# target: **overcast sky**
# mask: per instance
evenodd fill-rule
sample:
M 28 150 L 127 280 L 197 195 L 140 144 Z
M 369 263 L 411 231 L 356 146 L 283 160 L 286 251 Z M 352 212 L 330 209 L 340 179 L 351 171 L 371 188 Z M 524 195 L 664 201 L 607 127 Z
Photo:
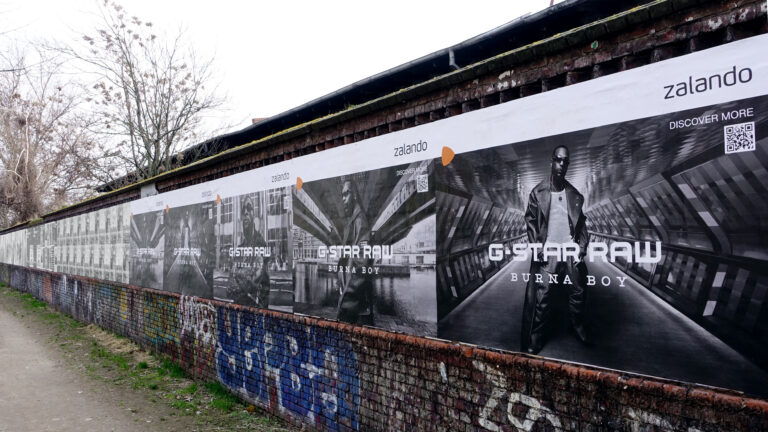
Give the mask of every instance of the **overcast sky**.
M 214 56 L 221 89 L 229 98 L 229 111 L 222 116 L 237 130 L 247 126 L 253 117 L 270 117 L 367 77 L 460 42 L 510 21 L 524 14 L 536 12 L 549 6 L 550 0 L 476 0 L 468 2 L 397 0 L 378 2 L 329 0 L 319 1 L 252 1 L 130 0 L 122 3 L 128 12 L 163 29 L 185 28 L 187 37 L 202 54 Z M 31 39 L 44 39 L 65 42 L 75 41 L 95 27 L 98 9 L 96 0 L 0 0 L 0 49 Z

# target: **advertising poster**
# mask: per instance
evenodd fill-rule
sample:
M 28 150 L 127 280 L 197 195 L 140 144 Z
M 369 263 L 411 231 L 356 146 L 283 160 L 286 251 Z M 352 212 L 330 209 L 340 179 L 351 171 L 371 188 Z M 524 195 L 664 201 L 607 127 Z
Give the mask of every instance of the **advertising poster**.
M 768 277 L 768 97 L 760 97 L 641 119 L 455 155 L 450 165 L 436 167 L 438 223 L 438 285 L 439 337 L 634 372 L 747 390 L 754 394 L 766 394 L 765 339 L 744 343 L 744 332 L 765 336 Z M 714 374 L 715 364 L 730 366 Z
M 129 204 L 122 204 L 56 221 L 57 222 L 41 226 L 40 237 L 46 249 L 43 255 L 49 258 L 39 258 L 33 267 L 100 279 L 124 283 L 128 283 L 128 266 L 127 262 L 129 227 Z M 34 234 L 36 243 L 39 234 Z
M 213 298 L 213 275 L 215 264 L 216 248 L 214 231 L 217 207 L 214 201 L 169 208 L 164 218 L 165 226 L 165 239 L 163 285 L 165 291 L 180 293 L 186 295 L 207 298 Z
M 130 207 L 128 203 L 115 206 L 113 206 L 103 210 L 105 214 L 104 220 L 105 222 L 104 230 L 100 240 L 103 246 L 104 256 L 103 262 L 113 278 L 109 280 L 124 283 L 129 283 L 130 217 Z
M 90 250 L 88 266 L 90 268 L 89 273 L 95 278 L 124 283 L 128 283 L 128 277 L 127 258 L 129 242 L 129 228 L 130 220 L 129 207 L 127 203 L 103 209 L 90 213 L 87 226 L 88 249 Z
M 104 280 L 112 280 L 114 275 L 107 266 L 108 255 L 106 255 L 105 244 L 108 238 L 106 234 L 107 219 L 105 209 L 89 213 L 92 217 L 91 222 L 91 248 L 91 257 L 92 277 Z
M 41 228 L 43 241 L 42 240 L 44 251 L 38 255 L 40 255 L 39 260 L 43 269 L 51 271 L 55 270 L 55 260 L 56 256 L 55 251 L 57 243 L 57 235 L 58 231 L 56 222 L 52 222 L 43 225 Z
M 129 280 L 131 285 L 160 290 L 163 289 L 163 279 L 164 269 L 163 265 L 165 253 L 165 228 L 164 221 L 165 211 L 157 210 L 144 213 L 132 215 L 130 219 L 130 249 Z
M 56 222 L 53 222 L 33 227 L 26 230 L 28 253 L 28 264 L 30 267 L 52 271 L 54 268 L 55 256 L 56 236 L 57 232 L 56 227 Z
M 432 173 L 434 166 L 430 160 L 303 183 L 293 194 L 294 218 L 293 242 L 295 298 L 294 310 L 301 313 L 336 319 L 346 322 L 433 336 L 436 332 L 435 265 L 435 197 Z
M 80 240 L 81 238 L 81 249 L 82 257 L 80 275 L 88 277 L 93 277 L 96 272 L 96 269 L 93 264 L 93 259 L 97 252 L 96 247 L 96 243 L 97 239 L 95 229 L 96 212 L 89 212 L 81 215 L 81 222 L 82 226 Z
M 293 298 L 291 234 L 292 221 L 291 192 L 289 187 L 285 187 L 222 198 L 217 223 L 216 247 L 217 251 L 213 295 L 215 299 L 261 308 L 268 308 L 289 312 L 293 311 Z
M 52 270 L 57 272 L 61 272 L 62 270 L 66 248 L 64 246 L 62 239 L 66 219 L 63 219 L 56 222 L 56 243 L 54 249 L 54 267 Z
M 27 238 L 27 259 L 29 267 L 36 268 L 43 268 L 44 263 L 45 246 L 41 224 L 36 226 L 25 229 Z
M 55 271 L 77 275 L 79 271 L 76 267 L 76 259 L 75 248 L 79 241 L 76 224 L 78 216 L 74 216 L 60 220 L 56 222 L 57 230 L 57 235 L 55 253 L 56 257 L 55 262 Z
M 85 215 L 81 214 L 81 215 L 74 216 L 72 238 L 74 252 L 73 253 L 73 274 L 78 275 L 85 276 L 84 265 L 85 260 L 84 259 L 85 247 L 89 241 L 86 236 L 85 223 Z
M 27 244 L 28 230 L 20 230 L 5 234 L 0 239 L 0 254 L 2 252 L 3 262 L 10 264 L 21 266 L 27 266 L 28 264 L 29 252 Z
M 75 229 L 73 232 L 74 252 L 74 274 L 82 276 L 87 276 L 87 259 L 86 254 L 88 251 L 88 245 L 90 241 L 87 235 L 87 225 L 86 214 L 82 214 L 74 217 Z

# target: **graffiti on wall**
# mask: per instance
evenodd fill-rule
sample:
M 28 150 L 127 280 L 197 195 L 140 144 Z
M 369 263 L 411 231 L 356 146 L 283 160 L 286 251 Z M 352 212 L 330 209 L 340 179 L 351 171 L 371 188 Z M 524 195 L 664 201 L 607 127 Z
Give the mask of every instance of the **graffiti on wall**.
M 111 324 L 109 312 L 117 309 L 116 305 L 114 288 L 107 284 L 102 283 L 97 285 L 98 295 L 92 302 L 93 303 L 92 307 L 94 318 L 94 322 L 101 327 L 107 327 Z
M 490 395 L 483 401 L 481 400 L 477 423 L 487 430 L 494 432 L 506 431 L 529 432 L 537 430 L 572 430 L 578 427 L 571 423 L 579 420 L 555 411 L 553 405 L 517 390 L 505 374 L 494 365 L 475 360 L 472 366 L 484 376 L 485 382 L 476 383 L 482 387 L 490 388 Z M 679 430 L 687 432 L 702 432 L 695 426 L 680 425 L 674 420 L 668 419 L 659 414 L 635 407 L 625 405 L 622 409 L 622 415 L 618 417 L 613 414 L 606 414 L 604 418 L 595 417 L 591 420 L 608 425 L 613 425 L 619 430 L 638 432 L 650 430 Z M 607 412 L 605 406 L 597 399 L 598 410 Z
M 219 379 L 233 391 L 250 400 L 329 430 L 358 430 L 359 383 L 357 360 L 352 348 L 341 333 L 313 327 L 307 327 L 247 311 L 236 311 L 226 308 L 218 308 L 218 341 L 216 351 L 217 371 Z
M 151 293 L 145 293 L 143 314 L 144 322 L 144 334 L 146 342 L 155 347 L 159 351 L 172 356 L 175 360 L 178 350 L 174 349 L 179 345 L 178 304 L 177 298 Z M 163 347 L 171 347 L 167 350 Z
M 479 425 L 490 431 L 501 431 L 504 423 L 512 425 L 516 430 L 530 432 L 536 423 L 547 423 L 558 429 L 562 427 L 559 417 L 535 398 L 510 389 L 507 382 L 507 377 L 496 368 L 474 360 L 473 366 L 483 374 L 492 388 L 491 393 L 479 413 Z M 503 410 L 503 416 L 497 416 L 493 413 L 499 408 Z
M 216 348 L 216 310 L 210 303 L 195 297 L 181 296 L 178 308 L 178 318 L 181 325 L 180 335 L 181 359 L 184 367 L 198 376 L 202 376 L 207 368 L 212 367 Z
M 130 320 L 129 292 L 126 288 L 121 288 L 118 294 L 119 304 L 119 321 L 122 326 L 125 327 L 129 326 Z
M 74 316 L 79 319 L 85 322 L 93 322 L 92 306 L 93 298 L 92 290 L 90 284 L 74 279 L 73 278 L 74 286 L 74 295 L 73 299 L 74 305 Z

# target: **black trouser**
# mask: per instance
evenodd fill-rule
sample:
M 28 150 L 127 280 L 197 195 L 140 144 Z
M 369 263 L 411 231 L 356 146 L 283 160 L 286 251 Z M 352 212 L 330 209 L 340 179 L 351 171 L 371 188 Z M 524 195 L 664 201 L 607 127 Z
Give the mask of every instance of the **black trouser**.
M 568 306 L 571 323 L 576 327 L 583 325 L 586 300 L 586 265 L 582 262 L 576 263 L 570 258 L 564 262 L 551 262 L 540 268 L 541 281 L 535 280 L 535 301 L 531 329 L 531 336 L 541 337 L 549 319 L 553 291 L 558 287 L 568 290 Z M 531 278 L 536 278 L 537 274 L 532 274 Z M 550 275 L 558 281 L 551 280 Z M 569 280 L 565 281 L 567 276 Z

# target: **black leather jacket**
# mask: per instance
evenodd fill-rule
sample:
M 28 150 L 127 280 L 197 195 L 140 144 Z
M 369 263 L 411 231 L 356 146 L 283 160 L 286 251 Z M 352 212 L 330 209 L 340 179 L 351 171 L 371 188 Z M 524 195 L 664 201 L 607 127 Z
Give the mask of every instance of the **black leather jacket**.
M 525 218 L 527 226 L 527 234 L 529 243 L 545 243 L 547 237 L 548 221 L 550 202 L 550 190 L 551 184 L 550 179 L 546 179 L 533 188 L 530 194 Z M 584 197 L 566 180 L 565 189 L 566 197 L 568 204 L 568 215 L 570 231 L 573 241 L 579 245 L 582 256 L 586 253 L 589 241 L 589 237 L 586 226 L 586 217 L 583 212 Z

